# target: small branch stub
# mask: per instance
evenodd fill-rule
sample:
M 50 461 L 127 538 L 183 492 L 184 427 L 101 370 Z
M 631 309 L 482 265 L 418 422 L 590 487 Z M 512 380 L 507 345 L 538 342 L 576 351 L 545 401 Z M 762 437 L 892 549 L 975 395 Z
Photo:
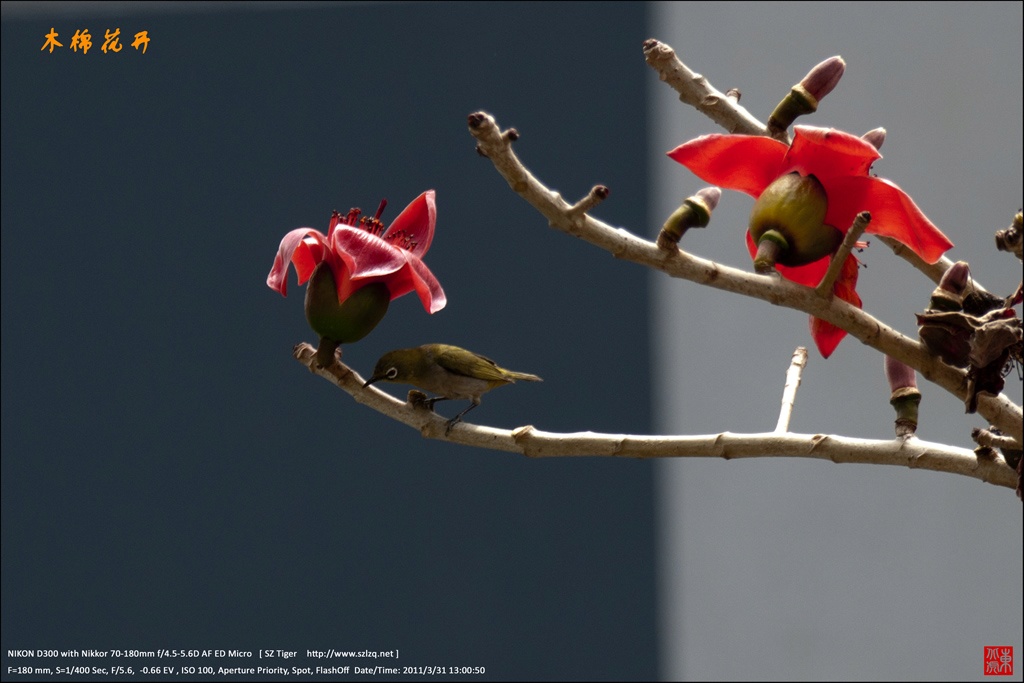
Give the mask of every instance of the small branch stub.
M 858 241 L 870 223 L 871 217 L 869 212 L 864 211 L 858 214 L 837 251 L 833 256 L 825 275 L 816 288 L 818 294 L 824 296 L 831 295 L 835 283 L 847 258 L 856 246 Z
M 610 196 L 610 189 L 603 185 L 597 185 L 592 188 L 588 194 L 569 209 L 569 213 L 576 215 L 584 214 L 598 205 Z
M 685 232 L 691 228 L 704 228 L 709 224 L 712 213 L 721 197 L 721 190 L 716 187 L 709 187 L 701 190 L 684 201 L 679 208 L 675 210 L 665 222 L 657 238 L 657 244 L 661 249 L 670 250 L 675 248 Z
M 802 373 L 807 364 L 808 354 L 806 347 L 796 347 L 787 373 L 781 405 L 780 415 L 774 433 L 785 433 L 789 431 L 789 426 L 795 402 L 796 394 L 802 379 Z

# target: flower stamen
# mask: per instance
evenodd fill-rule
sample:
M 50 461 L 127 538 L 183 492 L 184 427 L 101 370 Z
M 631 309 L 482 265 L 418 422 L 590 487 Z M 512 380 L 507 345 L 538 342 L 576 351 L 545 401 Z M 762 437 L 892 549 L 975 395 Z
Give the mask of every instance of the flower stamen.
M 384 224 L 378 219 L 374 217 L 365 217 L 365 216 L 360 219 L 359 224 L 361 228 L 378 237 L 382 236 L 385 230 Z
M 386 241 L 393 245 L 408 251 L 412 251 L 416 247 L 417 243 L 412 235 L 403 230 L 400 230 L 387 235 Z

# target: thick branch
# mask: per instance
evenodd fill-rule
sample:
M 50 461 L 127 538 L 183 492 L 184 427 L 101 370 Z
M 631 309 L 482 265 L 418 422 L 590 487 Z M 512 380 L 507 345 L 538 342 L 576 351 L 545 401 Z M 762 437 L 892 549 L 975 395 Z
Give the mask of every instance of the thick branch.
M 731 133 L 767 136 L 768 132 L 766 127 L 738 103 L 738 98 L 730 97 L 714 88 L 705 77 L 692 71 L 680 61 L 671 47 L 653 38 L 644 42 L 643 50 L 647 63 L 659 72 L 659 77 L 679 93 L 679 99 L 700 111 Z
M 1016 473 L 999 460 L 981 460 L 970 450 L 912 439 L 883 441 L 819 435 L 765 433 L 761 434 L 723 434 L 692 436 L 637 436 L 588 432 L 570 433 L 550 433 L 526 426 L 510 430 L 461 423 L 446 436 L 446 420 L 430 410 L 400 401 L 373 387 L 363 387 L 363 378 L 340 362 L 324 369 L 316 363 L 316 349 L 304 343 L 296 346 L 292 355 L 312 372 L 334 383 L 362 403 L 389 417 L 420 431 L 423 436 L 459 444 L 518 453 L 531 457 L 556 457 L 579 456 L 644 458 L 682 457 L 714 457 L 728 459 L 760 457 L 797 457 L 830 460 L 836 463 L 861 463 L 895 465 L 963 475 L 1013 489 L 1017 482 Z
M 570 211 L 571 207 L 559 194 L 546 187 L 525 168 L 502 135 L 493 117 L 483 112 L 470 115 L 470 132 L 478 141 L 479 147 L 513 189 L 545 217 L 551 226 L 610 252 L 613 256 L 662 271 L 671 276 L 796 309 L 827 321 L 843 329 L 862 342 L 912 367 L 930 381 L 942 387 L 962 400 L 967 398 L 967 372 L 944 364 L 919 343 L 903 335 L 863 311 L 835 297 L 819 297 L 814 290 L 773 275 L 761 275 L 742 271 L 694 256 L 680 250 L 666 250 L 623 229 L 613 227 L 588 215 Z M 1003 395 L 997 397 L 981 394 L 977 411 L 992 424 L 1020 441 L 1024 440 L 1024 412 Z

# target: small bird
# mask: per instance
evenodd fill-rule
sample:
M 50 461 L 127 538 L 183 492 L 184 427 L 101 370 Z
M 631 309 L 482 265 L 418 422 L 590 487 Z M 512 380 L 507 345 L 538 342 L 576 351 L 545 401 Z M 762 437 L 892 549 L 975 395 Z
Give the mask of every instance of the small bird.
M 427 344 L 414 348 L 394 350 L 383 355 L 377 362 L 371 377 L 363 384 L 364 388 L 380 380 L 408 384 L 439 395 L 426 401 L 430 408 L 438 401 L 452 399 L 471 399 L 472 405 L 447 422 L 446 434 L 472 409 L 479 406 L 481 394 L 497 387 L 520 380 L 527 381 L 543 381 L 540 377 L 532 374 L 516 372 L 499 367 L 493 360 L 459 347 L 445 344 Z

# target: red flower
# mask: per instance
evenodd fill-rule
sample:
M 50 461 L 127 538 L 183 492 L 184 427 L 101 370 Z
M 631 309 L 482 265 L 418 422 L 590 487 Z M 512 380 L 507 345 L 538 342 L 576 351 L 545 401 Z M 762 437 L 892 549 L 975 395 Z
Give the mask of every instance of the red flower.
M 890 181 L 869 175 L 870 166 L 882 156 L 874 146 L 862 139 L 841 131 L 807 126 L 795 126 L 793 144 L 789 146 L 768 137 L 713 134 L 694 139 L 669 152 L 669 156 L 709 183 L 747 193 L 756 199 L 778 179 L 795 172 L 802 178 L 813 176 L 823 189 L 825 201 L 823 225 L 835 227 L 840 237 L 846 233 L 860 211 L 869 211 L 872 217 L 866 232 L 890 237 L 904 244 L 928 263 L 934 263 L 953 245 L 921 211 L 909 196 Z M 783 277 L 807 286 L 817 286 L 828 267 L 832 255 L 828 254 L 805 264 L 788 266 L 778 262 L 775 266 Z M 858 267 L 856 259 L 851 255 L 844 264 L 833 290 L 836 296 L 858 307 L 862 305 L 855 291 Z M 827 322 L 811 318 L 812 335 L 822 355 L 828 357 L 847 333 Z M 752 257 L 758 250 L 749 231 L 746 241 Z
M 430 190 L 423 193 L 401 212 L 386 230 L 379 218 L 387 203 L 383 201 L 375 216 L 359 218 L 360 209 L 352 209 L 345 217 L 334 211 L 326 236 L 313 228 L 301 228 L 290 231 L 282 240 L 272 268 L 267 278 L 267 285 L 285 296 L 287 292 L 287 267 L 289 262 L 294 265 L 300 286 L 307 281 L 318 264 L 325 261 L 330 266 L 336 284 L 339 303 L 346 301 L 354 292 L 378 281 L 387 285 L 391 300 L 415 290 L 424 308 L 431 314 L 446 306 L 446 298 L 440 284 L 420 258 L 428 251 L 433 237 L 436 219 L 435 190 Z

